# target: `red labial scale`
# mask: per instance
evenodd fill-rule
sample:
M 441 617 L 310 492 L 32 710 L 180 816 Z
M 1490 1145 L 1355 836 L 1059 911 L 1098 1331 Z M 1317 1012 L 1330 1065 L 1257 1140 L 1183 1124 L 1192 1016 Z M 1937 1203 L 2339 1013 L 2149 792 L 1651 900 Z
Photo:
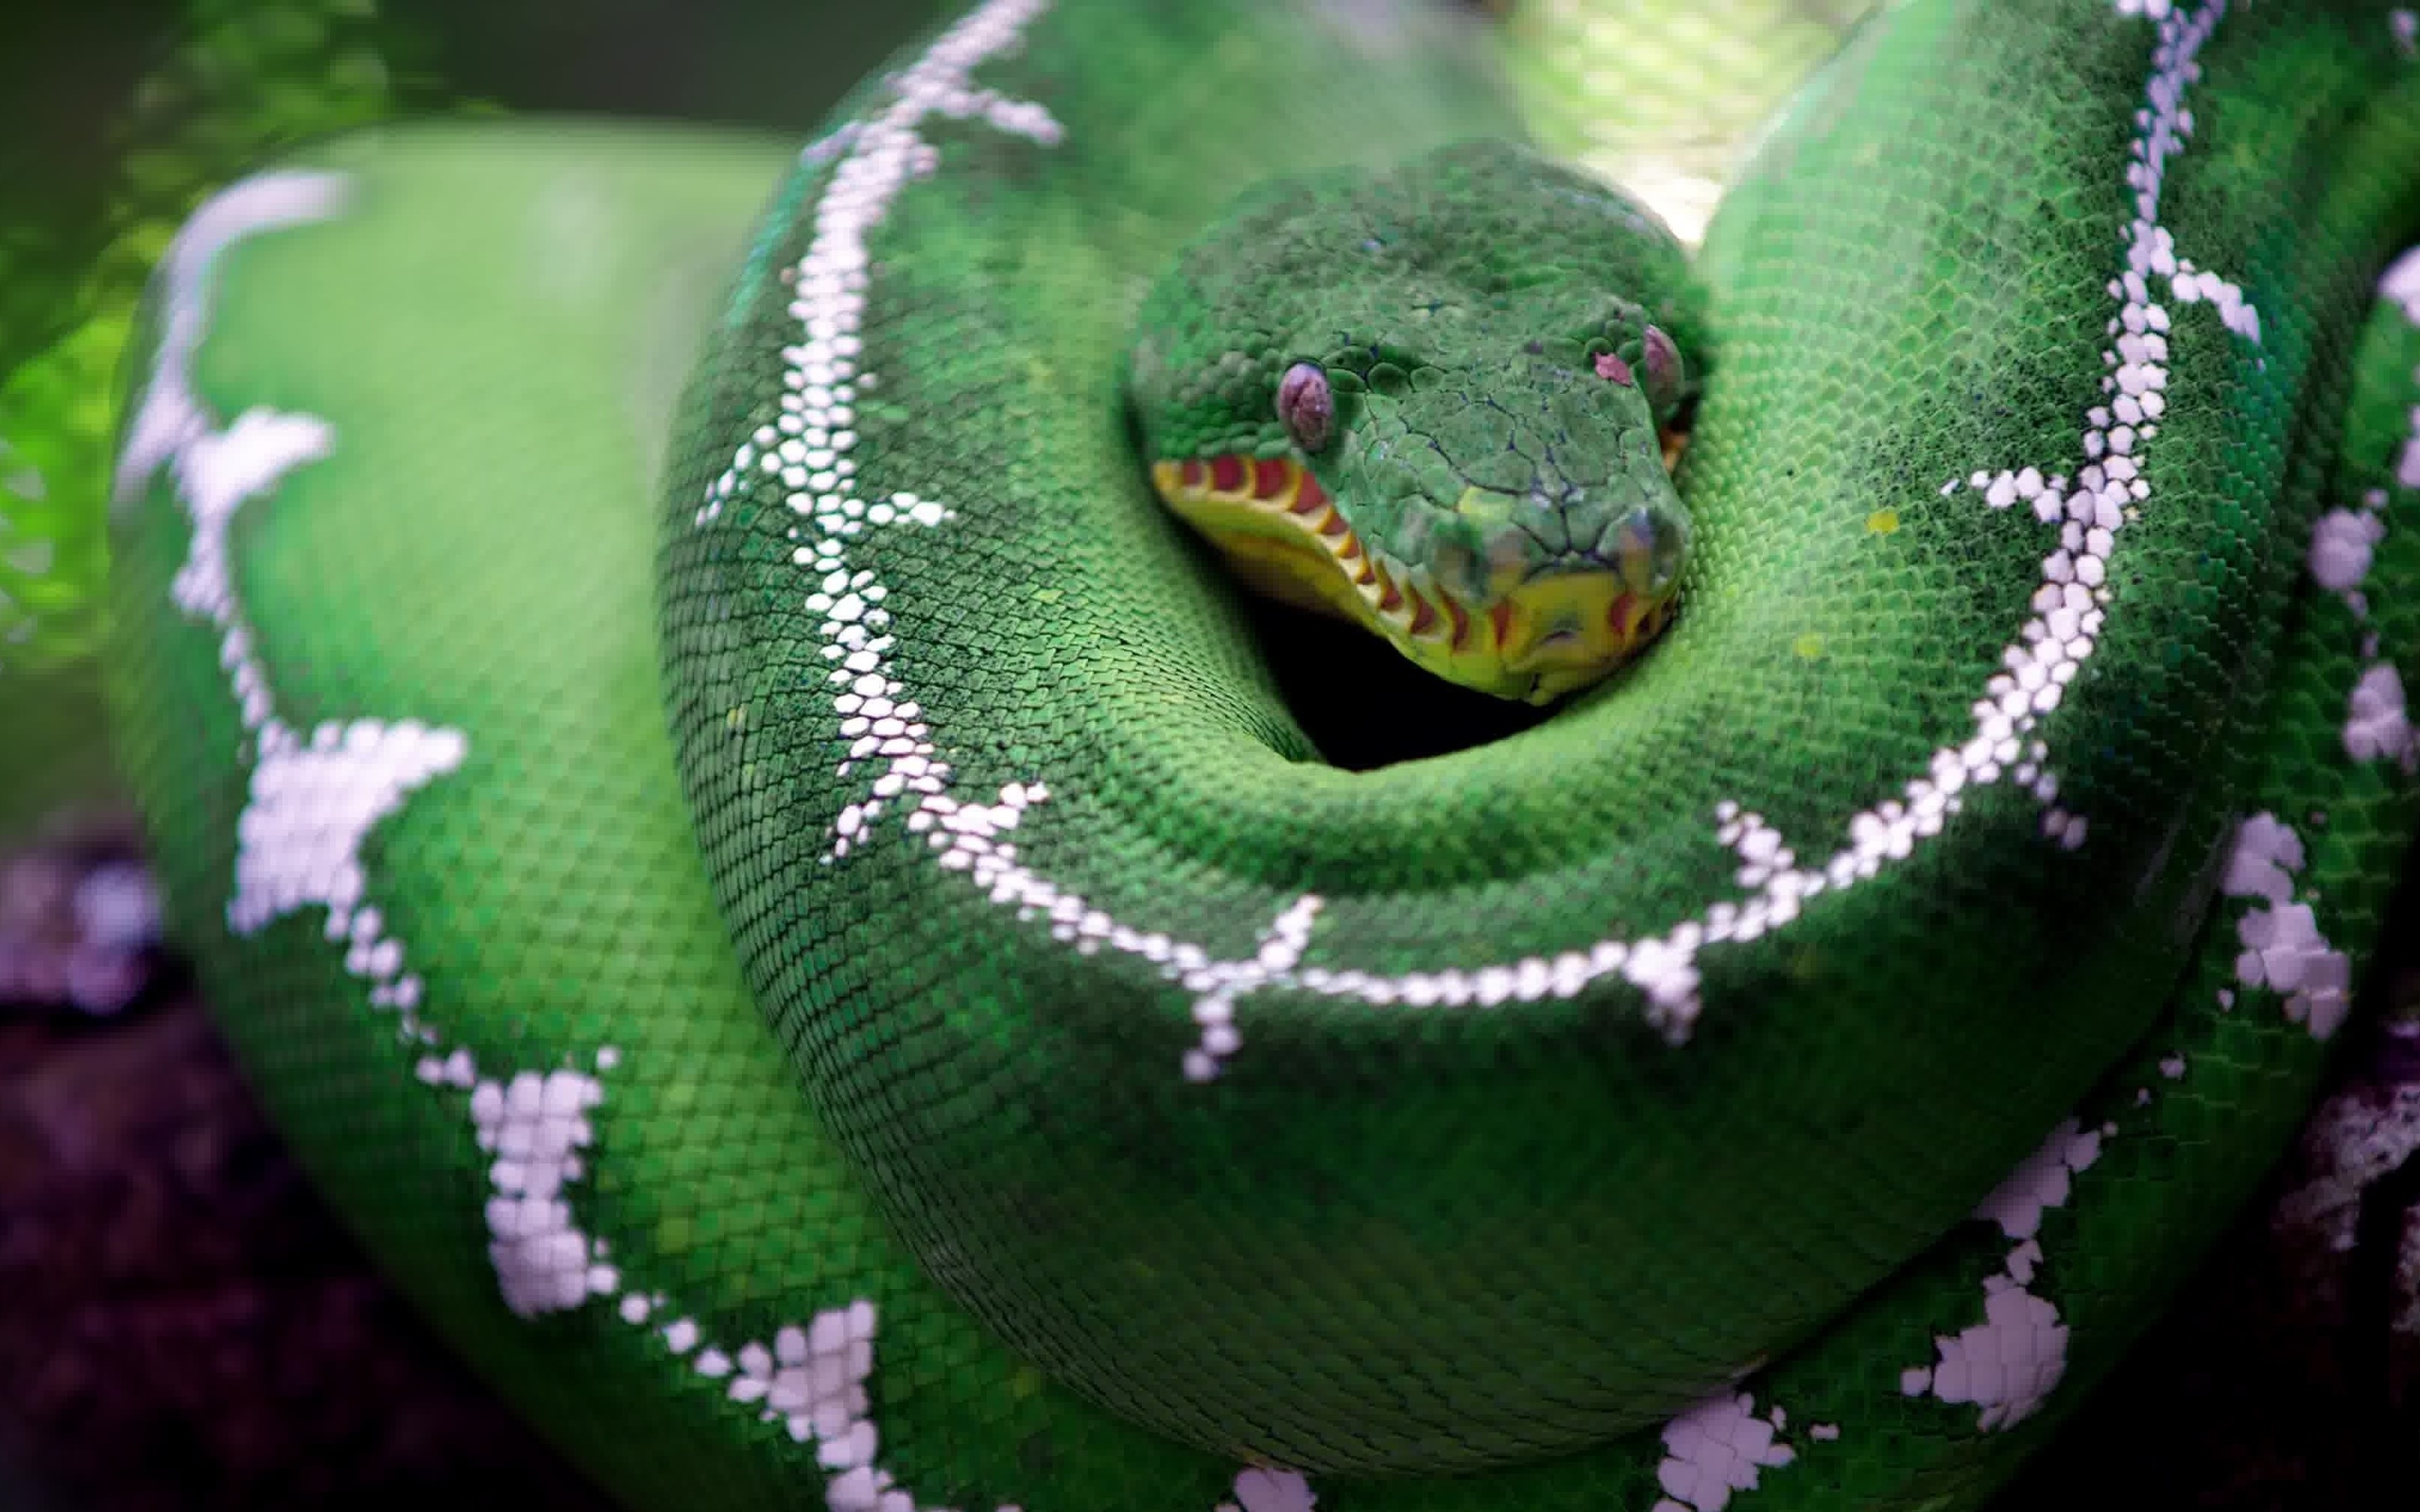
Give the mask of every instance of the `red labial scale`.
M 1444 600 L 1451 622 L 1451 633 L 1449 644 L 1452 649 L 1461 650 L 1466 644 L 1470 627 L 1469 616 L 1458 600 L 1447 594 Z
M 1634 612 L 1634 596 L 1626 591 L 1617 595 L 1608 607 L 1607 619 L 1609 627 L 1617 634 L 1626 634 Z

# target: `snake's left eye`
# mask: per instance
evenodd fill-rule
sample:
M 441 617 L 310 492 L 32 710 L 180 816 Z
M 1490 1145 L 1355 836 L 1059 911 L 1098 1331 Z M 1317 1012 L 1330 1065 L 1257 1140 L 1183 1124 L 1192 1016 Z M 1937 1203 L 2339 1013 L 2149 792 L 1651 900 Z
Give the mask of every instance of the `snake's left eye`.
M 1276 413 L 1293 441 L 1305 451 L 1315 453 L 1324 448 L 1330 438 L 1334 418 L 1334 401 L 1326 375 L 1319 365 L 1303 361 L 1290 367 L 1281 379 L 1276 397 Z

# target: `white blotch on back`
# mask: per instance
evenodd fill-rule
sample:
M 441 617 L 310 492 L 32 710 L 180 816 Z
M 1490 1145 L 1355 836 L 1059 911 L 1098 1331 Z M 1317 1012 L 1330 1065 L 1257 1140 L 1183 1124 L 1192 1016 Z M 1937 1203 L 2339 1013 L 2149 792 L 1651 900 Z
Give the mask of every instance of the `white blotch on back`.
M 1238 1472 L 1233 1484 L 1233 1501 L 1219 1503 L 1214 1512 L 1311 1512 L 1318 1499 L 1304 1476 L 1294 1471 L 1253 1468 Z
M 1935 1363 L 1902 1371 L 1901 1389 L 1907 1396 L 1931 1395 L 1945 1402 L 1977 1404 L 1979 1430 L 2007 1430 L 2033 1415 L 2064 1375 L 2068 1331 L 2052 1303 L 2028 1290 L 2044 1257 L 2038 1238 L 2044 1213 L 2069 1201 L 2073 1177 L 2099 1159 L 2102 1130 L 2084 1130 L 2072 1116 L 2054 1126 L 2045 1143 L 1978 1205 L 1973 1216 L 1996 1224 L 2005 1236 L 2015 1241 L 2001 1271 L 1985 1279 L 1984 1320 L 1953 1335 L 1935 1336 Z
M 1996 1223 L 2010 1239 L 2031 1239 L 2037 1236 L 2044 1211 L 2065 1205 L 2070 1196 L 2072 1174 L 2087 1168 L 2097 1160 L 2101 1136 L 2098 1130 L 2083 1130 L 2079 1120 L 2070 1117 L 2055 1127 L 2046 1142 L 1977 1206 L 1972 1216 Z
M 1795 1459 L 1795 1451 L 1777 1440 L 1777 1431 L 1785 1420 L 1779 1407 L 1768 1418 L 1755 1415 L 1753 1396 L 1725 1389 L 1708 1397 L 1667 1423 L 1661 1434 L 1666 1452 L 1656 1470 L 1663 1495 L 1650 1512 L 1721 1512 L 1736 1491 L 1755 1489 L 1762 1469 L 1786 1466 Z
M 2318 928 L 2311 905 L 2292 902 L 2293 875 L 2305 863 L 2305 849 L 2296 832 L 2265 811 L 2241 823 L 2221 886 L 2224 895 L 2261 901 L 2238 920 L 2238 936 L 2244 949 L 2235 963 L 2238 981 L 2245 987 L 2269 988 L 2284 997 L 2288 1020 L 2307 1024 L 2314 1039 L 2326 1040 L 2341 1026 L 2350 1007 L 2351 963 L 2346 955 L 2332 949 Z
M 2420 770 L 2420 740 L 2415 740 L 2399 669 L 2382 654 L 2379 638 L 2375 632 L 2366 638 L 2361 651 L 2367 664 L 2348 693 L 2341 741 L 2348 757 L 2357 762 L 2386 760 L 2400 763 L 2407 771 Z M 2377 548 L 2388 532 L 2388 491 L 2374 488 L 2365 493 L 2359 508 L 2329 509 L 2316 524 L 2308 558 L 2308 569 L 2318 585 L 2335 593 L 2357 619 L 2367 619 L 2369 605 L 2363 586 Z M 2420 307 L 2420 258 L 2407 253 L 2379 283 L 2381 297 L 2408 300 L 2407 314 Z M 2411 408 L 2411 436 L 2403 446 L 2398 465 L 2398 484 L 2420 489 L 2420 404 Z
M 2375 548 L 2386 533 L 2385 522 L 2376 511 L 2341 508 L 2327 511 L 2315 525 L 2308 561 L 2314 579 L 2330 592 L 2342 593 L 2358 589 L 2369 571 Z
M 1903 1372 L 1902 1388 L 1910 1396 L 1929 1393 L 1946 1402 L 1978 1404 L 1978 1429 L 1993 1432 L 2013 1427 L 2035 1414 L 2064 1373 L 2068 1332 L 2053 1304 L 2025 1289 L 2041 1256 L 2039 1245 L 2028 1240 L 2012 1250 L 2005 1272 L 1985 1278 L 1985 1319 L 1956 1335 L 1937 1338 L 1937 1364 Z
M 2414 325 L 2420 325 L 2420 248 L 2414 248 L 2405 251 L 2394 261 L 2380 278 L 2378 291 L 2381 296 L 2401 305 L 2408 319 Z
M 206 438 L 213 425 L 192 387 L 191 366 L 208 326 L 210 282 L 219 256 L 230 246 L 253 235 L 331 218 L 342 209 L 348 182 L 341 174 L 294 170 L 263 174 L 233 185 L 205 203 L 180 228 L 155 276 L 164 284 L 164 325 L 152 376 L 130 422 L 115 473 L 114 499 L 121 506 L 133 502 L 154 470 Z
M 2411 769 L 2419 751 L 2407 707 L 2405 691 L 2398 668 L 2382 661 L 2367 667 L 2350 693 L 2342 738 L 2345 750 L 2355 761 L 2394 760 Z
M 260 751 L 237 830 L 236 885 L 227 907 L 228 925 L 238 935 L 251 935 L 274 919 L 314 903 L 329 910 L 328 937 L 338 940 L 351 935 L 367 883 L 360 851 L 375 824 L 396 813 L 409 793 L 459 766 L 468 746 L 459 730 L 365 720 L 320 725 L 306 745 L 272 719 L 262 729 Z
M 619 1284 L 618 1271 L 601 1260 L 600 1246 L 576 1228 L 562 1189 L 583 1174 L 580 1154 L 595 1137 L 587 1114 L 603 1100 L 602 1085 L 593 1076 L 559 1069 L 544 1076 L 524 1070 L 506 1083 L 483 1080 L 473 1089 L 470 1107 L 478 1146 L 494 1157 L 490 1175 L 495 1193 L 485 1205 L 491 1257 L 506 1304 L 523 1316 L 579 1306 L 591 1296 L 612 1294 Z

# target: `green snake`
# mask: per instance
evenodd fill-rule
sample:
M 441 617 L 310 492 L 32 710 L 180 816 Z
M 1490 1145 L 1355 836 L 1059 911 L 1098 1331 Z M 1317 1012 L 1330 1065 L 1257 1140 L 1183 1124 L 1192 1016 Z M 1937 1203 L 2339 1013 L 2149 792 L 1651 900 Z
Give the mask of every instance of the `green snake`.
M 925 1510 L 1974 1507 L 2120 1354 L 2272 1162 L 2309 1103 L 2420 812 L 2404 676 L 2420 670 L 2420 274 L 2393 256 L 2420 231 L 2420 84 L 2412 11 L 2383 5 L 1910 0 L 1861 28 L 1770 128 L 1694 258 L 1601 185 L 1504 146 L 1530 131 L 1461 25 L 1374 3 L 982 0 L 868 79 L 805 149 L 690 128 L 488 122 L 389 128 L 296 151 L 214 197 L 166 250 L 139 319 L 115 468 L 111 659 L 117 752 L 148 815 L 172 926 L 298 1155 L 404 1287 L 529 1419 L 630 1505 Z M 1255 500 L 1292 515 L 1313 479 L 1358 558 L 1277 533 L 1409 654 L 1250 606 L 1222 561 Z M 1548 676 L 1536 659 L 1576 572 L 1504 570 L 1542 490 L 1538 413 L 1557 431 L 1562 540 L 1597 526 L 1586 627 L 1626 664 Z M 1389 301 L 1355 258 L 1485 262 L 1488 278 Z M 1346 765 L 1323 758 L 1328 706 L 1349 704 L 1401 755 Z M 1493 734 L 1427 668 L 1554 708 Z M 1668 483 L 1656 429 L 1687 425 Z

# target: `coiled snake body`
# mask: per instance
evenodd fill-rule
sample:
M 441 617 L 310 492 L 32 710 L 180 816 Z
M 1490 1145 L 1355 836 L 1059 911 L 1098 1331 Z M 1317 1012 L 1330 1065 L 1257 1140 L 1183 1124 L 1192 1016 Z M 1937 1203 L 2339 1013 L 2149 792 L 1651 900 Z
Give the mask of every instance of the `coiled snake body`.
M 231 187 L 191 220 L 160 268 L 120 449 L 115 705 L 183 936 L 266 1096 L 313 1171 L 421 1303 L 529 1416 L 632 1505 L 1027 1508 L 1814 1508 L 1975 1505 L 2123 1347 L 2283 1144 L 2344 1017 L 2415 816 L 2402 674 L 2420 652 L 2411 323 L 2373 291 L 2420 215 L 2420 82 L 2410 12 L 2377 5 L 1911 2 L 1865 28 L 1792 106 L 1725 203 L 1668 318 L 1703 383 L 1677 480 L 1690 540 L 1672 624 L 1650 651 L 1529 729 L 1442 756 L 1348 772 L 1320 760 L 1218 559 L 1152 498 L 1150 362 L 1125 353 L 1148 285 L 1238 194 L 1271 173 L 1383 167 L 1464 141 L 1522 132 L 1460 27 L 1372 6 L 984 0 L 866 84 L 804 152 L 670 129 L 424 126 L 332 142 Z M 1219 445 L 1298 482 L 1316 463 L 1277 405 L 1293 363 L 1393 362 L 1399 404 L 1339 404 L 1334 424 L 1419 431 L 1421 315 L 1319 350 L 1242 329 Z M 1565 365 L 1658 378 L 1629 325 Z

